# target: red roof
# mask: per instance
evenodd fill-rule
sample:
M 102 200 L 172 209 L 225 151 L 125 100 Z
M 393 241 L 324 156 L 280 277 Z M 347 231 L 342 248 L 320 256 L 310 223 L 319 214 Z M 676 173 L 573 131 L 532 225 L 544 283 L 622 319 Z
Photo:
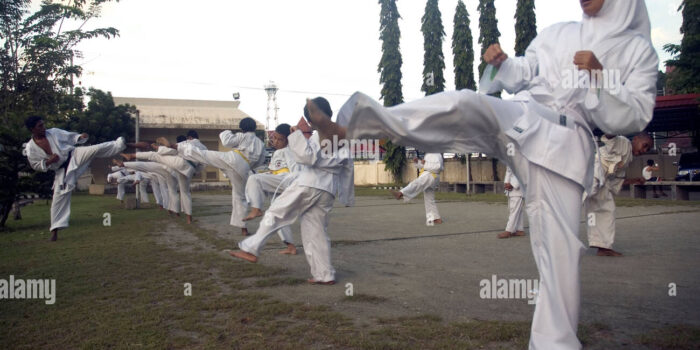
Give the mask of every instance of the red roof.
M 666 108 L 689 107 L 696 106 L 699 104 L 700 94 L 685 94 L 681 95 L 656 96 L 656 108 Z

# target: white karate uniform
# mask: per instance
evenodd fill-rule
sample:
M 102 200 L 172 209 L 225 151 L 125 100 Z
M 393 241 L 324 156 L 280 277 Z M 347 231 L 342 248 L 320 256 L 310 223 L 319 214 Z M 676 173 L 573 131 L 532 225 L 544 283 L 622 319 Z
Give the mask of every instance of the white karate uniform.
M 429 152 L 486 153 L 507 163 L 521 182 L 524 191 L 531 230 L 531 245 L 540 276 L 540 286 L 531 330 L 530 349 L 577 349 L 582 346 L 576 337 L 580 304 L 579 262 L 584 246 L 577 237 L 584 189 L 590 192 L 593 182 L 594 146 L 589 130 L 593 125 L 610 134 L 629 134 L 643 130 L 651 119 L 655 101 L 658 58 L 651 44 L 649 20 L 644 2 L 640 0 L 606 0 L 597 17 L 584 16 L 583 21 L 556 24 L 543 30 L 531 43 L 524 57 L 512 57 L 503 62 L 495 76 L 485 75 L 494 90 L 501 88 L 516 94 L 516 101 L 506 101 L 467 90 L 441 93 L 387 109 L 362 93 L 354 94 L 338 114 L 339 119 L 349 119 L 347 138 L 353 139 L 389 137 L 393 143 L 412 146 Z M 573 70 L 578 72 L 571 62 L 579 50 L 592 50 L 605 69 L 620 72 L 620 91 L 566 87 L 565 73 Z
M 264 199 L 265 193 L 271 196 L 283 192 L 292 181 L 296 171 L 298 170 L 295 162 L 288 147 L 276 150 L 273 154 L 269 166 L 269 172 L 253 174 L 249 176 L 245 186 L 246 199 L 251 207 L 261 209 L 263 208 Z M 285 226 L 278 231 L 281 240 L 286 243 L 293 244 L 292 230 L 290 226 Z
M 177 178 L 178 174 L 177 172 L 162 164 L 154 162 L 146 162 L 136 161 L 134 162 L 124 162 L 124 168 L 131 169 L 137 171 L 148 172 L 156 175 L 158 179 L 158 183 L 160 187 L 160 194 L 162 198 L 163 207 L 170 211 L 177 213 L 179 212 L 181 207 L 180 202 L 180 197 L 177 192 L 178 188 Z
M 232 212 L 230 225 L 243 228 L 247 227 L 243 219 L 247 214 L 247 204 L 245 194 L 245 185 L 251 170 L 261 166 L 265 159 L 263 141 L 258 138 L 254 132 L 240 133 L 232 133 L 229 129 L 219 134 L 222 144 L 226 147 L 235 149 L 227 152 L 203 150 L 189 144 L 177 147 L 179 154 L 184 158 L 190 161 L 204 164 L 215 167 L 223 171 L 230 182 L 232 187 Z
M 440 179 L 440 174 L 444 168 L 443 163 L 443 156 L 439 153 L 428 153 L 424 156 L 425 164 L 418 162 L 417 167 L 421 170 L 419 176 L 400 191 L 403 195 L 405 202 L 408 202 L 423 191 L 426 213 L 426 225 L 432 226 L 434 221 L 441 218 L 435 202 L 435 193 L 439 185 Z
M 70 203 L 72 192 L 75 188 L 77 180 L 88 168 L 93 158 L 108 158 L 114 156 L 126 148 L 124 139 L 120 137 L 115 141 L 101 143 L 96 145 L 81 147 L 74 147 L 79 144 L 85 143 L 88 139 L 82 139 L 78 133 L 70 132 L 55 128 L 46 130 L 46 137 L 50 145 L 52 153 L 59 156 L 59 161 L 49 165 L 45 164 L 49 157 L 44 150 L 35 143 L 33 139 L 25 144 L 24 154 L 28 158 L 30 165 L 35 171 L 44 172 L 51 170 L 55 171 L 53 190 L 54 190 L 51 208 L 51 225 L 50 230 L 65 228 L 69 226 L 70 208 Z
M 119 181 L 119 179 L 128 175 L 127 171 L 125 169 L 114 166 L 112 169 L 113 172 L 107 175 L 107 183 L 117 183 L 117 192 L 116 199 L 123 200 L 125 193 L 125 183 Z
M 160 146 L 157 152 L 136 152 L 136 158 L 142 160 L 147 160 L 160 163 L 176 171 L 177 173 L 177 182 L 179 187 L 179 191 L 181 211 L 188 215 L 192 215 L 192 201 L 190 188 L 190 184 L 192 177 L 195 173 L 197 168 L 197 164 L 188 161 L 178 155 L 178 151 L 168 147 Z
M 131 184 L 132 184 L 137 181 L 141 181 L 141 176 L 135 173 L 133 174 L 128 174 L 119 178 L 116 180 L 118 184 L 118 196 L 117 198 L 122 201 L 125 195 L 126 185 Z
M 511 169 L 508 166 L 504 179 L 504 183 L 510 183 L 513 188 L 510 191 L 506 191 L 506 196 L 508 196 L 509 212 L 509 218 L 505 230 L 507 232 L 513 233 L 524 230 L 524 217 L 523 212 L 524 206 L 522 189 L 518 180 L 513 174 Z
M 137 171 L 135 175 L 138 177 L 139 184 L 140 202 L 143 203 L 149 203 L 150 201 L 148 194 L 148 186 L 152 180 L 152 176 L 150 173 L 142 172 Z M 156 192 L 154 191 L 154 197 Z M 153 188 L 153 185 L 150 186 Z
M 611 249 L 614 242 L 615 232 L 615 208 L 614 195 L 618 194 L 626 176 L 626 169 L 632 161 L 632 144 L 626 137 L 620 136 L 609 138 L 602 136 L 601 140 L 605 145 L 599 148 L 599 160 L 595 165 L 595 176 L 593 193 L 585 199 L 584 206 L 587 215 L 586 222 L 591 224 L 587 224 L 589 246 Z M 590 214 L 594 214 L 592 222 L 590 219 Z
M 266 212 L 256 233 L 239 243 L 239 249 L 257 256 L 267 240 L 274 232 L 282 227 L 292 225 L 298 218 L 301 223 L 301 233 L 304 250 L 313 280 L 326 282 L 335 280 L 335 271 L 331 263 L 330 248 L 330 240 L 326 232 L 329 219 L 328 215 L 332 209 L 335 196 L 345 205 L 352 205 L 354 201 L 354 188 L 351 184 L 353 173 L 352 160 L 346 147 L 333 154 L 324 155 L 320 146 L 318 134 L 314 134 L 308 141 L 304 136 L 298 129 L 288 137 L 290 149 L 295 160 L 300 166 L 299 174 L 294 180 L 271 205 Z

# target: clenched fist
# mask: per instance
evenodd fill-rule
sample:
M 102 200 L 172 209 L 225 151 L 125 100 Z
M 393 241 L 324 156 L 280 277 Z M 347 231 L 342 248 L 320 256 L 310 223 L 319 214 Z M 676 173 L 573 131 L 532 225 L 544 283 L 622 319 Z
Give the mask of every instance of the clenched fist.
M 598 60 L 595 55 L 592 51 L 579 51 L 575 54 L 573 62 L 579 70 L 586 70 L 590 72 L 596 70 L 602 70 L 603 68 L 601 64 Z
M 484 53 L 483 56 L 484 61 L 498 68 L 508 57 L 502 50 L 499 44 L 491 44 Z

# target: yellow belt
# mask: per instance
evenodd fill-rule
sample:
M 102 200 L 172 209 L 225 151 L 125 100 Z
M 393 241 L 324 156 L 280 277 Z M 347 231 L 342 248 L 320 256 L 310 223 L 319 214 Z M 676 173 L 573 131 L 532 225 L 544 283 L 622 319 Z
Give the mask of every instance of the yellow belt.
M 233 149 L 233 151 L 237 153 L 248 163 L 250 163 L 247 157 L 243 155 L 243 154 L 240 150 L 236 149 Z
M 287 167 L 276 170 L 272 170 L 271 173 L 275 175 L 281 174 L 284 173 L 289 173 L 290 171 Z
M 423 169 L 421 169 L 419 173 L 419 177 L 420 176 L 426 171 Z M 437 178 L 438 175 L 434 173 L 429 173 L 435 178 Z

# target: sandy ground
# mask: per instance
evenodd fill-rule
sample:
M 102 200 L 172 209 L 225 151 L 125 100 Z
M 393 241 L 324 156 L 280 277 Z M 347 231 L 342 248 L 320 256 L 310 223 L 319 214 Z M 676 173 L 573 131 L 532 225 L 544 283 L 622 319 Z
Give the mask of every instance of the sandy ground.
M 442 202 L 437 204 L 445 223 L 434 227 L 426 227 L 422 197 L 407 204 L 384 197 L 358 197 L 356 207 L 335 207 L 331 215 L 329 234 L 333 242 L 333 263 L 337 271 L 337 284 L 333 286 L 316 286 L 306 285 L 269 287 L 265 291 L 283 300 L 327 305 L 354 318 L 360 324 L 381 318 L 429 314 L 439 316 L 448 321 L 483 320 L 530 321 L 534 307 L 526 299 L 481 299 L 480 281 L 493 278 L 538 279 L 528 237 L 499 240 L 494 236 L 503 230 L 507 217 L 507 205 L 470 202 Z M 610 340 L 616 344 L 624 344 L 634 337 L 649 330 L 675 324 L 700 325 L 700 207 L 670 206 L 619 207 L 615 248 L 626 255 L 622 258 L 596 257 L 594 249 L 588 249 L 581 263 L 581 323 L 599 322 L 610 327 Z M 239 230 L 228 225 L 230 212 L 230 197 L 225 195 L 197 195 L 194 200 L 196 224 L 215 233 L 219 238 L 231 239 L 231 248 L 241 238 Z M 301 248 L 299 256 L 286 256 L 276 253 L 284 246 L 273 236 L 262 254 L 259 263 L 287 268 L 286 277 L 309 278 L 308 266 Z M 344 301 L 350 283 L 354 293 L 383 298 L 375 303 Z M 301 242 L 298 223 L 293 226 L 295 241 Z M 670 283 L 676 284 L 676 296 L 669 296 Z M 259 218 L 248 227 L 253 233 L 258 226 Z M 581 237 L 586 245 L 585 226 L 581 225 Z

